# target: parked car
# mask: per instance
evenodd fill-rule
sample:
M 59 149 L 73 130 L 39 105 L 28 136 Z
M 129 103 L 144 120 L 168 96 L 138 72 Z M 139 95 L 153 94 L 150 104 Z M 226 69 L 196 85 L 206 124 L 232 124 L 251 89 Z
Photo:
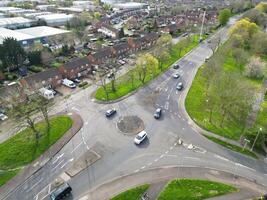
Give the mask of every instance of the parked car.
M 175 73 L 174 75 L 173 73 L 173 78 L 177 79 L 181 76 L 180 75 L 179 73 Z
M 66 199 L 69 195 L 70 197 L 72 189 L 68 183 L 65 183 L 60 186 L 54 191 L 50 194 L 50 199 L 53 200 L 61 200 Z
M 160 118 L 162 113 L 162 109 L 161 108 L 157 108 L 154 114 L 154 118 L 157 119 L 159 119 Z
M 181 67 L 177 64 L 174 64 L 173 67 L 175 69 L 179 69 Z
M 176 87 L 176 89 L 180 91 L 181 90 L 183 89 L 183 83 L 181 82 L 179 82 Z
M 5 114 L 1 113 L 0 114 L 0 120 L 3 121 L 8 119 L 8 118 Z
M 105 117 L 110 117 L 114 115 L 116 113 L 116 109 L 114 108 L 112 109 L 107 110 L 105 114 L 107 116 Z
M 138 145 L 139 144 L 145 140 L 147 136 L 147 135 L 146 131 L 142 130 L 144 131 L 139 132 L 136 136 L 134 140 L 134 143 Z
M 75 78 L 74 80 L 73 78 L 73 82 L 77 83 L 81 83 L 81 80 L 79 78 Z
M 70 88 L 76 88 L 76 86 L 74 82 L 68 79 L 63 79 L 62 84 Z

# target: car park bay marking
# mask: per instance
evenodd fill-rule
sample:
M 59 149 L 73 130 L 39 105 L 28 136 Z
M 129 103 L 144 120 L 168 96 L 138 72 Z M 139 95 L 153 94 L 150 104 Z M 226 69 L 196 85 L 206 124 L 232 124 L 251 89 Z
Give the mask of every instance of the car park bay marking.
M 41 182 L 43 181 L 43 180 L 42 176 L 38 181 L 27 190 L 25 191 L 28 192 L 29 192 Z
M 64 153 L 60 154 L 60 155 L 56 157 L 56 159 L 52 161 L 52 164 L 55 164 L 62 156 L 63 158 Z
M 72 158 L 70 159 L 61 166 L 61 169 L 65 167 L 66 165 L 74 160 L 74 158 Z
M 84 142 L 80 142 L 71 152 L 72 153 L 78 149 L 80 145 L 84 144 L 82 143 Z
M 64 163 L 64 159 L 60 161 L 56 166 L 51 169 L 51 171 L 55 171 L 53 170 L 56 169 L 63 161 Z

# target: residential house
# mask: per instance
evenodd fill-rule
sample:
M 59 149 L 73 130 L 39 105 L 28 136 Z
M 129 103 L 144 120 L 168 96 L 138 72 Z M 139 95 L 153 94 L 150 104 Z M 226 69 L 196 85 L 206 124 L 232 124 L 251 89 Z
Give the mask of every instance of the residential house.
M 119 38 L 119 30 L 116 29 L 109 25 L 103 24 L 102 25 L 98 30 L 99 33 L 101 33 L 106 36 L 111 38 L 115 39 Z
M 73 79 L 78 77 L 85 76 L 92 72 L 92 66 L 90 63 L 88 58 L 86 57 L 82 57 L 84 58 L 75 58 L 71 60 L 71 61 L 64 64 L 58 69 L 61 74 L 62 74 L 63 78 Z
M 98 65 L 102 63 L 108 59 L 109 59 L 115 56 L 114 54 L 114 50 L 113 52 L 112 47 L 106 47 L 108 48 L 104 48 L 97 52 L 93 54 L 90 54 L 87 56 L 91 64 L 92 63 L 94 65 Z

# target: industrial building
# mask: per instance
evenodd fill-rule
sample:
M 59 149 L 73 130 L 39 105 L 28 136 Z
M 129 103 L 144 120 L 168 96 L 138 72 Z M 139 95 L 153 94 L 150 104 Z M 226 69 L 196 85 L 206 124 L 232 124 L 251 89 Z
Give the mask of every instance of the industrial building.
M 68 31 L 56 28 L 45 26 L 38 26 L 36 27 L 29 28 L 14 30 L 7 29 L 5 28 L 0 28 L 0 44 L 2 43 L 5 38 L 11 37 L 17 40 L 23 47 L 27 47 L 32 45 L 36 43 L 40 43 L 45 44 L 48 42 L 48 38 L 56 35 L 60 35 L 65 34 L 70 32 Z
M 61 26 L 66 24 L 68 20 L 69 21 L 72 17 L 73 19 L 73 15 L 71 14 L 62 14 L 64 13 L 60 14 L 60 13 L 58 14 L 53 14 L 37 16 L 36 19 L 44 20 L 47 24 L 47 25 L 52 26 Z
M 0 18 L 0 27 L 5 28 L 13 29 L 29 27 L 36 21 L 29 19 L 21 17 L 14 17 L 12 18 Z

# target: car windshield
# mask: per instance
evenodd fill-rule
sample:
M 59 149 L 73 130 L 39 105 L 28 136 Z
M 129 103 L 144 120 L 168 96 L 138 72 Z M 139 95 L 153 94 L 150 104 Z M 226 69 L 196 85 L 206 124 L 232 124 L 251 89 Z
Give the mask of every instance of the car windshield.
M 136 138 L 137 139 L 139 140 L 143 138 L 145 136 L 141 137 L 140 135 L 137 135 Z

